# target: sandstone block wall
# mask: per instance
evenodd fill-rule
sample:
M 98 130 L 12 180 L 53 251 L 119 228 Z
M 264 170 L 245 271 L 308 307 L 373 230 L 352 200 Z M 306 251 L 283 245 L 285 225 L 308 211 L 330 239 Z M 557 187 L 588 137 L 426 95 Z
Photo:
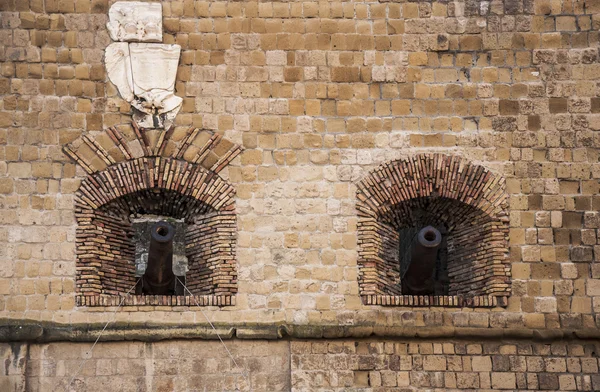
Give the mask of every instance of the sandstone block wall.
M 289 346 L 288 342 L 248 341 L 228 341 L 228 348 L 236 358 L 237 368 L 219 342 L 196 342 L 172 341 L 156 343 L 128 342 L 100 343 L 90 352 L 91 344 L 69 343 L 0 345 L 0 356 L 5 364 L 0 372 L 0 390 L 13 392 L 78 391 L 232 391 L 236 390 L 289 391 Z M 67 389 L 67 387 L 80 367 L 79 373 Z M 244 373 L 244 369 L 248 369 L 250 373 Z
M 600 2 L 593 0 L 419 1 L 329 1 L 259 2 L 174 0 L 163 2 L 164 42 L 183 46 L 175 93 L 185 99 L 172 140 L 181 144 L 189 127 L 209 129 L 244 147 L 242 153 L 218 174 L 234 185 L 237 220 L 237 291 L 234 307 L 206 307 L 211 320 L 228 325 L 274 325 L 461 329 L 575 331 L 597 337 L 600 306 L 600 200 L 599 192 L 600 68 L 599 58 Z M 52 321 L 62 324 L 106 323 L 113 308 L 76 306 L 74 194 L 88 174 L 61 151 L 64 146 L 83 135 L 94 137 L 111 126 L 130 127 L 130 108 L 107 80 L 103 62 L 104 49 L 110 41 L 106 28 L 108 0 L 5 0 L 0 2 L 0 310 L 2 318 Z M 511 292 L 506 308 L 474 309 L 451 307 L 384 307 L 362 304 L 358 287 L 356 184 L 380 164 L 416 154 L 432 152 L 459 156 L 507 179 Z M 204 323 L 204 317 L 192 306 L 130 306 L 118 310 L 116 320 L 131 323 Z
M 225 174 L 237 187 L 240 284 L 237 310 L 252 320 L 263 314 L 273 318 L 303 322 L 336 321 L 340 311 L 363 309 L 357 296 L 355 183 L 377 164 L 417 151 L 439 151 L 468 157 L 506 177 L 510 196 L 510 244 L 514 293 L 507 310 L 523 313 L 523 321 L 536 326 L 596 326 L 599 270 L 596 266 L 598 165 L 595 133 L 598 128 L 598 15 L 595 2 L 399 2 L 305 2 L 281 3 L 164 1 L 165 41 L 183 45 L 176 92 L 186 100 L 177 124 L 182 128 L 193 125 L 215 130 L 239 142 L 246 149 Z M 108 2 L 3 2 L 2 127 L 0 131 L 1 175 L 2 307 L 13 317 L 85 320 L 90 316 L 85 309 L 74 309 L 74 242 L 73 195 L 84 174 L 60 152 L 62 147 L 76 137 L 128 122 L 129 109 L 103 75 L 102 52 L 109 41 L 105 26 Z
M 557 342 L 549 344 L 520 341 L 489 342 L 467 341 L 428 342 L 409 340 L 341 340 L 282 341 L 246 341 L 234 340 L 225 342 L 240 368 L 236 367 L 218 342 L 194 342 L 176 341 L 152 343 L 130 342 L 101 343 L 89 354 L 91 343 L 65 343 L 0 345 L 0 356 L 5 364 L 0 371 L 0 386 L 3 391 L 63 391 L 81 365 L 81 370 L 72 383 L 70 390 L 81 391 L 117 390 L 122 391 L 318 391 L 370 391 L 471 390 L 596 391 L 600 389 L 598 342 L 584 341 Z M 250 373 L 246 378 L 241 367 Z
M 413 390 L 551 390 L 567 391 L 572 390 L 598 390 L 600 383 L 598 372 L 597 344 L 588 342 L 545 344 L 526 342 L 481 343 L 473 341 L 453 342 L 357 341 L 291 342 L 292 380 L 294 390 L 325 390 L 338 391 L 366 389 L 372 391 Z

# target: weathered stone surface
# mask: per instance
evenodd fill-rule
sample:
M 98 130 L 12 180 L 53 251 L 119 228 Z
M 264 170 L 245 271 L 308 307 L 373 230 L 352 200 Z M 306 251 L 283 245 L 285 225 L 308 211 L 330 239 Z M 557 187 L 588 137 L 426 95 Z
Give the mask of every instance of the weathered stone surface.
M 163 31 L 162 24 L 162 4 L 157 2 L 120 1 L 113 4 L 109 10 L 109 20 L 107 26 L 110 36 L 114 41 L 131 42 L 162 42 L 162 35 Z
M 467 341 L 439 343 L 413 341 L 403 342 L 392 340 L 377 341 L 369 340 L 272 341 L 260 340 L 248 341 L 233 339 L 225 341 L 226 348 L 218 341 L 193 341 L 177 340 L 162 342 L 99 342 L 91 352 L 89 343 L 0 344 L 0 356 L 3 360 L 3 372 L 0 376 L 0 384 L 12 391 L 23 391 L 27 388 L 47 387 L 52 390 L 63 389 L 71 382 L 78 387 L 95 390 L 99 387 L 134 390 L 141 385 L 159 385 L 174 391 L 190 391 L 200 384 L 208 390 L 273 391 L 305 391 L 320 390 L 326 382 L 328 390 L 339 392 L 360 388 L 416 389 L 434 387 L 440 390 L 473 389 L 513 390 L 524 388 L 530 390 L 576 390 L 578 385 L 584 385 L 586 390 L 595 390 L 592 386 L 597 380 L 597 360 L 589 350 L 598 349 L 597 344 L 587 344 L 582 341 L 564 342 L 559 345 L 552 345 L 555 351 L 563 346 L 562 358 L 557 358 L 542 346 L 531 342 L 505 343 Z M 499 351 L 512 350 L 511 358 L 516 363 L 522 363 L 524 368 L 502 372 L 476 371 L 469 366 L 477 356 L 467 351 Z M 573 374 L 544 370 L 543 359 L 565 360 L 565 355 L 582 381 L 577 385 Z M 455 364 L 449 372 L 426 371 L 423 366 L 432 361 L 444 360 Z M 77 372 L 83 356 L 86 360 L 82 369 Z
M 148 44 L 142 43 L 130 43 L 129 47 L 133 86 L 134 98 L 130 103 L 139 111 L 134 114 L 134 120 L 143 128 L 164 128 L 169 129 L 181 107 L 183 99 L 174 94 L 175 83 L 181 48 L 179 45 Z
M 172 45 L 137 43 L 113 43 L 106 48 L 105 61 L 109 78 L 116 86 L 121 96 L 135 108 L 134 119 L 141 128 L 170 128 L 182 104 L 182 98 L 174 95 L 175 82 L 181 47 L 177 45 Z
M 251 329 L 258 323 L 282 327 L 290 341 L 304 337 L 317 342 L 297 342 L 314 356 L 301 362 L 316 367 L 297 374 L 297 391 L 346 389 L 489 390 L 503 378 L 491 374 L 515 373 L 515 389 L 583 390 L 598 390 L 597 361 L 588 342 L 598 338 L 600 259 L 600 153 L 600 106 L 597 2 L 525 1 L 239 2 L 163 1 L 163 43 L 182 46 L 174 85 L 183 102 L 171 134 L 158 129 L 149 132 L 131 127 L 131 104 L 107 78 L 103 53 L 111 41 L 107 27 L 110 0 L 9 1 L 0 4 L 0 313 L 10 319 L 54 320 L 57 326 L 93 341 L 108 319 L 140 325 L 135 332 L 111 331 L 104 339 L 159 339 L 194 335 L 170 330 L 169 324 L 190 325 L 205 334 L 205 316 L 183 297 L 128 297 L 115 314 L 120 295 L 81 295 L 108 287 L 122 294 L 128 278 L 125 224 L 110 214 L 101 225 L 79 224 L 76 207 L 86 200 L 102 203 L 132 202 L 128 187 L 159 179 L 176 187 L 149 186 L 148 192 L 185 192 L 182 186 L 194 184 L 192 192 L 203 193 L 204 180 L 186 179 L 198 164 L 232 184 L 236 222 L 225 231 L 236 238 L 235 247 L 236 295 L 197 295 L 205 315 L 228 331 L 243 325 L 245 337 L 265 332 Z M 357 188 L 363 179 L 387 178 L 388 163 L 429 154 L 457 156 L 482 171 L 437 177 L 440 170 L 433 164 L 395 175 L 394 190 L 419 189 L 406 198 L 432 197 L 426 184 L 466 184 L 461 202 L 495 216 L 487 207 L 495 201 L 478 198 L 478 188 L 493 187 L 486 175 L 502 180 L 507 198 L 501 219 L 508 258 L 498 263 L 481 263 L 490 252 L 468 252 L 476 258 L 456 257 L 466 267 L 455 275 L 476 286 L 494 275 L 511 281 L 486 286 L 492 291 L 511 293 L 505 297 L 458 295 L 416 298 L 376 292 L 364 303 L 360 283 L 393 287 L 392 253 L 370 259 L 374 265 L 363 269 L 361 247 L 381 240 L 381 232 L 371 231 L 372 237 L 360 235 Z M 105 377 L 80 390 L 178 389 L 172 366 L 157 364 L 161 378 L 151 385 L 133 378 L 140 374 L 139 363 L 127 368 L 134 376 Z M 210 243 L 199 259 L 221 264 L 214 236 L 200 230 L 193 250 Z M 32 371 L 64 374 L 80 362 L 36 364 Z M 106 274 L 88 274 L 81 261 L 90 255 L 86 245 L 105 252 L 90 265 Z M 342 357 L 354 353 L 376 357 L 375 369 L 352 369 L 357 357 Z M 157 174 L 138 165 L 158 158 L 178 161 Z M 423 370 L 424 356 L 445 356 L 447 370 Z M 375 200 L 390 187 L 375 182 L 364 185 L 365 200 Z M 491 356 L 492 371 L 473 372 L 470 357 Z M 106 374 L 118 365 L 102 357 L 85 371 Z M 224 137 L 245 150 L 238 160 L 217 138 Z M 86 179 L 94 179 L 96 196 L 77 192 Z M 545 358 L 566 358 L 566 373 L 561 364 L 547 371 Z M 203 276 L 228 285 L 226 278 L 209 269 Z M 185 206 L 183 199 L 164 197 L 164 205 Z M 53 384 L 30 385 L 30 390 L 54 390 Z M 220 391 L 227 388 L 210 380 L 200 380 Z M 213 201 L 224 189 L 208 187 Z M 268 346 L 251 348 L 257 356 L 268 352 Z M 378 207 L 382 212 L 396 202 L 391 199 Z M 468 237 L 481 238 L 482 233 L 473 228 Z M 118 165 L 119 175 L 104 175 Z M 60 150 L 69 142 L 69 158 Z M 440 200 L 437 206 L 458 205 Z M 78 243 L 82 231 L 90 237 Z M 329 336 L 336 345 L 323 345 Z M 427 367 L 439 368 L 430 358 Z
M 112 39 L 116 41 L 124 41 L 133 43 L 120 42 L 109 45 L 105 52 L 105 64 L 109 78 L 116 86 L 122 98 L 132 105 L 134 112 L 133 118 L 142 128 L 163 128 L 170 129 L 182 105 L 183 99 L 174 94 L 175 82 L 181 49 L 180 45 L 148 43 L 147 42 L 162 42 L 162 5 L 158 3 L 128 2 L 117 2 L 110 7 L 108 29 Z
M 10 386 L 6 391 L 22 392 L 26 390 L 70 390 L 74 388 L 88 390 L 134 390 L 151 385 L 164 390 L 177 391 L 192 391 L 201 385 L 203 389 L 214 391 L 228 390 L 251 391 L 289 391 L 291 387 L 289 370 L 290 364 L 289 344 L 285 342 L 269 342 L 229 341 L 226 348 L 218 341 L 200 341 L 192 342 L 180 340 L 176 341 L 148 343 L 134 342 L 100 343 L 91 352 L 89 343 L 61 343 L 12 345 L 0 344 L 0 357 L 3 361 L 3 368 L 9 370 L 9 377 L 0 373 L 0 387 Z M 78 373 L 79 364 L 85 357 L 85 362 Z M 233 359 L 228 355 L 233 352 Z
M 129 44 L 119 42 L 110 44 L 106 49 L 105 54 L 105 62 L 108 78 L 117 88 L 122 98 L 129 102 L 133 102 L 135 98 L 134 93 L 134 86 L 131 59 L 129 49 Z

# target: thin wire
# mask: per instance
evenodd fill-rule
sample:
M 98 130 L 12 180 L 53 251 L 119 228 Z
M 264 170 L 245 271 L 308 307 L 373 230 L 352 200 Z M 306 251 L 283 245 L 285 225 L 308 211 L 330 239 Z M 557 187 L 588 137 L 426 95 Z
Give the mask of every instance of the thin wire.
M 66 392 L 73 382 L 76 376 L 78 375 L 88 358 L 84 358 L 80 365 L 73 376 L 69 382 L 65 387 L 64 391 Z M 129 290 L 123 297 L 117 308 L 113 312 L 110 316 L 114 316 L 118 310 L 123 304 L 127 296 L 137 285 L 141 281 L 141 277 Z M 96 345 L 108 326 L 113 320 L 109 320 L 105 325 L 96 339 L 89 351 L 90 357 Z
M 212 322 L 205 313 L 200 305 L 197 300 L 195 295 L 191 293 L 191 292 L 183 282 L 177 276 L 177 279 L 179 282 L 194 300 L 200 311 L 209 324 L 216 334 L 219 340 L 232 361 L 236 368 L 240 368 L 235 359 L 219 334 L 217 330 Z M 252 390 L 251 380 L 247 370 L 244 366 L 243 376 L 247 379 L 249 387 L 251 392 Z

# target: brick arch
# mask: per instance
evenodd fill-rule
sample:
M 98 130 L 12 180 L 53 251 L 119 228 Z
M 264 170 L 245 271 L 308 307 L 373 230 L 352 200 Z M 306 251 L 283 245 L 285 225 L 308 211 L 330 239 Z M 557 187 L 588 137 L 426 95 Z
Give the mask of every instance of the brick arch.
M 243 151 L 241 147 L 220 135 L 211 131 L 194 128 L 185 129 L 173 127 L 167 131 L 141 128 L 134 122 L 130 125 L 126 125 L 111 127 L 97 133 L 81 136 L 63 148 L 64 153 L 78 163 L 89 174 L 100 172 L 113 165 L 132 160 L 145 157 L 162 157 L 180 160 L 199 165 L 212 172 L 218 173 Z
M 415 198 L 435 195 L 454 199 L 482 210 L 489 214 L 500 214 L 505 209 L 506 195 L 504 178 L 494 174 L 482 166 L 476 165 L 460 157 L 437 154 L 421 154 L 406 159 L 396 160 L 379 166 L 358 183 L 357 197 L 358 197 L 357 207 L 360 213 L 373 216 L 384 212 L 391 206 Z
M 141 158 L 127 161 L 111 166 L 84 179 L 78 191 L 76 203 L 77 207 L 97 209 L 109 203 L 126 195 L 145 190 L 154 189 L 162 189 L 172 191 L 193 199 L 215 210 L 233 210 L 235 189 L 229 182 L 221 178 L 217 174 L 198 165 L 170 158 L 156 157 L 152 158 Z
M 237 286 L 237 276 L 235 259 L 236 225 L 234 187 L 215 173 L 197 164 L 171 158 L 155 157 L 143 157 L 112 165 L 104 170 L 92 174 L 83 181 L 77 193 L 75 215 L 78 226 L 76 234 L 77 248 L 76 277 L 79 305 L 116 305 L 135 282 L 135 247 L 132 240 L 132 225 L 129 216 L 142 213 L 168 216 L 185 220 L 187 225 L 185 234 L 186 252 L 189 262 L 189 271 L 186 276 L 187 286 L 201 304 L 212 305 L 231 305 Z M 126 304 L 147 305 L 188 305 L 196 303 L 189 297 L 151 296 L 136 296 L 127 299 Z
M 372 171 L 357 184 L 358 242 L 359 287 L 364 302 L 368 304 L 393 305 L 425 305 L 488 306 L 503 305 L 510 291 L 510 267 L 507 256 L 508 217 L 507 212 L 507 197 L 504 178 L 479 165 L 474 164 L 460 157 L 440 154 L 421 154 L 383 164 Z M 444 224 L 450 228 L 449 245 L 454 251 L 448 253 L 448 266 L 450 277 L 450 293 L 443 296 L 407 296 L 401 294 L 400 281 L 399 251 L 403 229 L 413 227 L 417 222 L 421 224 Z

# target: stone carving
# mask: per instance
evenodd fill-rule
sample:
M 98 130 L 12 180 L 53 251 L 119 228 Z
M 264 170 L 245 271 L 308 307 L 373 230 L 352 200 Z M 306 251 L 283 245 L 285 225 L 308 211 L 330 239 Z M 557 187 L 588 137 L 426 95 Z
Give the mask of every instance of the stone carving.
M 110 81 L 116 86 L 122 98 L 129 102 L 134 101 L 133 86 L 133 82 L 131 65 L 129 48 L 129 44 L 119 42 L 110 44 L 105 51 L 105 64 Z
M 109 20 L 107 26 L 110 37 L 115 41 L 138 42 L 162 42 L 162 5 L 158 3 L 130 2 L 116 2 L 111 7 L 109 11 Z
M 173 44 L 137 44 L 133 43 L 129 45 L 130 53 L 131 69 L 133 73 L 133 85 L 134 99 L 130 104 L 140 112 L 134 113 L 134 119 L 141 126 L 147 128 L 169 128 L 181 107 L 183 98 L 174 95 L 175 82 L 181 47 Z
M 162 41 L 162 8 L 159 3 L 117 2 L 110 8 L 108 28 L 111 36 L 116 41 L 147 41 L 141 43 L 116 42 L 107 47 L 105 53 L 105 61 L 108 77 L 116 87 L 121 97 L 133 106 L 133 118 L 141 128 L 170 128 L 182 104 L 182 99 L 174 94 L 175 83 L 181 47 L 173 44 L 148 43 L 148 41 Z

